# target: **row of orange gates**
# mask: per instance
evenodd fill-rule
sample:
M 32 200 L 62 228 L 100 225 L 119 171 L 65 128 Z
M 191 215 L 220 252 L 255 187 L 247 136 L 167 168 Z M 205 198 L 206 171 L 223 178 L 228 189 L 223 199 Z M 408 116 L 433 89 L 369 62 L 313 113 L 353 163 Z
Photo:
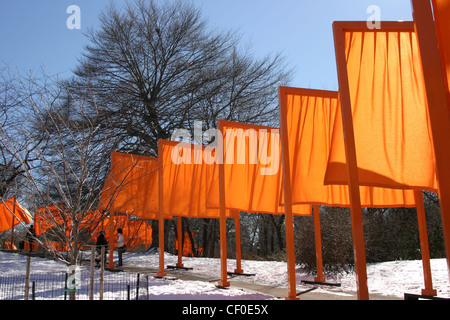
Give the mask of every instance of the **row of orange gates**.
M 112 204 L 109 210 L 116 211 L 133 210 L 133 214 L 150 219 L 159 219 L 159 276 L 164 276 L 164 220 L 178 217 L 220 218 L 221 276 L 218 286 L 230 286 L 227 276 L 226 218 L 234 218 L 236 222 L 236 273 L 242 273 L 240 253 L 239 212 L 277 214 L 285 214 L 289 299 L 297 299 L 293 234 L 293 215 L 311 215 L 313 205 L 316 228 L 317 280 L 323 280 L 319 221 L 319 205 L 350 207 L 355 258 L 358 299 L 369 299 L 361 207 L 417 207 L 425 283 L 424 295 L 436 295 L 432 282 L 422 191 L 426 190 L 439 193 L 447 258 L 450 254 L 450 137 L 450 94 L 448 78 L 450 74 L 450 45 L 447 38 L 450 25 L 450 0 L 412 0 L 414 22 L 382 22 L 379 29 L 370 28 L 366 22 L 334 22 L 333 27 L 339 85 L 339 92 L 283 87 L 279 88 L 280 128 L 275 128 L 220 120 L 214 146 L 159 140 L 158 159 L 112 152 L 111 176 L 104 190 L 104 203 Z M 116 187 L 126 180 L 121 191 L 113 194 Z M 178 265 L 182 266 L 180 255 Z
M 239 212 L 254 213 L 285 214 L 288 282 L 288 299 L 297 299 L 294 248 L 293 215 L 307 216 L 314 212 L 317 262 L 317 281 L 324 281 L 321 255 L 319 205 L 350 207 L 358 299 L 369 300 L 362 215 L 362 207 L 417 207 L 425 287 L 421 293 L 431 296 L 436 295 L 432 282 L 422 191 L 426 190 L 439 193 L 447 260 L 450 256 L 450 92 L 450 44 L 446 30 L 450 30 L 450 0 L 412 0 L 414 22 L 381 22 L 380 28 L 370 28 L 366 22 L 333 22 L 339 88 L 339 92 L 283 87 L 279 88 L 280 128 L 253 125 L 227 121 L 218 121 L 217 146 L 206 146 L 159 139 L 158 158 L 113 152 L 111 156 L 111 170 L 104 188 L 99 209 L 114 212 L 129 212 L 142 219 L 159 219 L 159 278 L 166 275 L 164 264 L 164 220 L 179 217 L 220 219 L 220 247 L 221 265 L 219 286 L 228 288 L 226 218 L 236 219 L 236 273 L 243 273 L 241 266 Z M 183 267 L 180 252 L 177 266 Z M 113 267 L 111 249 L 108 263 Z
M 5 200 L 0 203 L 0 232 L 11 230 L 11 240 L 2 242 L 5 250 L 18 250 L 14 243 L 14 229 L 19 223 L 28 224 L 33 223 L 33 232 L 36 237 L 50 231 L 59 225 L 69 239 L 72 227 L 70 219 L 62 204 L 38 208 L 33 217 L 26 208 L 19 203 L 15 196 Z M 147 250 L 152 243 L 152 229 L 151 222 L 125 214 L 116 213 L 113 217 L 111 227 L 109 217 L 102 215 L 100 211 L 93 211 L 83 217 L 81 225 L 79 226 L 80 230 L 89 230 L 90 242 L 95 242 L 101 231 L 108 232 L 110 227 L 115 231 L 120 227 L 123 231 L 125 245 L 128 249 L 134 247 L 144 245 Z M 195 255 L 202 256 L 203 252 L 203 248 L 199 248 L 190 240 L 196 236 L 193 233 L 184 232 L 184 238 L 182 241 L 182 255 L 186 257 Z M 69 251 L 69 246 L 63 241 L 52 241 L 44 239 L 45 245 L 56 251 Z M 39 250 L 39 244 L 35 241 L 24 241 L 22 249 L 26 250 L 35 251 Z M 179 251 L 178 239 L 175 239 L 175 252 Z
M 12 197 L 0 203 L 0 233 L 11 229 L 11 240 L 3 242 L 4 249 L 18 250 L 14 243 L 14 229 L 18 224 L 22 223 L 26 225 L 32 224 L 33 234 L 38 237 L 45 233 L 50 234 L 57 234 L 59 230 L 63 230 L 67 238 L 66 239 L 70 238 L 73 222 L 63 204 L 54 205 L 38 208 L 33 217 L 28 210 L 17 201 L 16 197 Z M 146 220 L 137 218 L 127 214 L 115 214 L 111 220 L 112 224 L 109 223 L 110 219 L 105 219 L 106 216 L 98 210 L 94 210 L 84 215 L 78 229 L 89 231 L 90 243 L 95 242 L 101 231 L 108 232 L 109 228 L 116 230 L 120 227 L 123 231 L 126 248 L 136 247 L 142 245 L 148 246 L 152 244 L 152 228 L 150 223 Z M 56 251 L 66 251 L 70 249 L 65 241 L 51 241 L 49 236 L 43 239 L 46 246 Z M 24 241 L 22 249 L 35 251 L 39 249 L 38 241 Z M 192 253 L 190 242 L 186 242 L 185 249 L 187 253 Z M 65 237 L 60 235 L 56 238 L 62 239 Z M 58 231 L 52 230 L 56 228 Z

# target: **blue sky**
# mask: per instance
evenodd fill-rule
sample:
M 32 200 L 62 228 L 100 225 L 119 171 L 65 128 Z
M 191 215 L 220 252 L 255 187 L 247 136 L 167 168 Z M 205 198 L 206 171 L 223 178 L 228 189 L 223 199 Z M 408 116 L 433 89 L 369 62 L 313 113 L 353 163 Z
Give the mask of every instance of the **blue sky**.
M 338 90 L 332 30 L 332 21 L 345 20 L 357 20 L 366 21 L 371 14 L 366 12 L 369 5 L 376 5 L 380 8 L 381 20 L 412 20 L 410 0 L 241 0 L 193 0 L 202 10 L 204 17 L 212 28 L 237 30 L 242 37 L 243 42 L 250 45 L 254 54 L 259 57 L 271 53 L 280 52 L 285 56 L 288 66 L 296 71 L 291 86 L 333 90 Z M 7 63 L 11 69 L 22 71 L 45 69 L 62 77 L 67 77 L 75 66 L 87 42 L 86 38 L 83 34 L 88 28 L 97 26 L 99 13 L 109 4 L 110 0 L 0 0 L 0 63 Z M 81 13 L 81 29 L 68 29 L 66 23 L 71 14 L 65 13 L 69 5 L 78 5 Z M 125 0 L 113 0 L 119 6 Z

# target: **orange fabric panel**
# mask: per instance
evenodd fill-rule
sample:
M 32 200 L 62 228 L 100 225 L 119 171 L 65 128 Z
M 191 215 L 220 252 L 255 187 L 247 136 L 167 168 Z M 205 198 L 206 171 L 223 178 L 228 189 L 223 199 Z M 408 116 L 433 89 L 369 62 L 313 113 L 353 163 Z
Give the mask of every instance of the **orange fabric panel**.
M 69 247 L 68 246 L 64 244 L 59 242 L 46 240 L 45 243 L 45 245 L 49 248 L 50 248 L 55 251 L 68 251 L 69 249 Z
M 49 205 L 51 206 L 37 208 L 35 215 L 35 225 L 34 223 L 35 234 L 38 236 L 57 226 L 63 225 L 68 223 L 65 218 L 65 214 L 61 213 L 64 209 L 64 205 Z
M 33 218 L 26 208 L 19 204 L 15 197 L 12 197 L 8 199 L 0 202 L 0 232 L 8 230 L 15 226 L 21 222 L 28 224 L 32 221 Z M 13 217 L 15 216 L 14 221 L 13 225 Z
M 148 245 L 152 243 L 152 229 L 151 224 L 147 223 L 145 219 L 138 219 L 132 218 L 128 215 L 124 214 L 115 214 L 113 217 L 113 222 L 112 227 L 108 222 L 98 228 L 93 236 L 93 241 L 97 241 L 96 240 L 100 233 L 100 231 L 104 231 L 107 235 L 111 226 L 116 234 L 118 228 L 122 228 L 125 244 L 128 248 L 146 244 Z M 117 243 L 113 243 L 112 246 L 117 246 Z
M 32 245 L 32 246 L 31 250 L 34 251 L 38 251 L 39 249 L 39 244 L 34 242 Z M 30 243 L 29 241 L 25 241 L 24 244 L 24 250 L 30 250 Z
M 447 95 L 450 102 L 450 36 L 449 32 L 450 28 L 450 1 L 446 0 L 432 0 L 437 34 L 441 56 L 442 64 L 444 66 L 445 70 L 444 70 L 447 87 Z
M 71 214 L 63 203 L 38 208 L 35 213 L 35 221 L 34 228 L 37 236 L 42 234 L 57 226 L 65 229 L 67 236 L 69 236 L 73 225 L 73 219 L 77 219 L 79 221 L 79 229 L 82 230 L 87 229 L 91 230 L 99 225 L 102 215 L 101 211 L 95 210 L 82 214 L 84 215 L 82 219 L 81 218 L 82 213 L 77 213 L 75 217 L 71 218 Z
M 142 244 L 151 244 L 152 240 L 152 228 L 145 220 L 139 219 L 130 219 L 129 215 L 122 214 L 114 215 L 114 230 L 122 227 L 127 246 L 136 246 Z M 35 215 L 35 226 L 36 235 L 40 235 L 57 226 L 64 227 L 67 235 L 69 237 L 73 221 L 69 218 L 69 214 L 64 208 L 66 207 L 62 204 L 39 208 L 38 209 Z M 107 223 L 108 217 L 104 217 L 100 211 L 93 211 L 86 213 L 79 225 L 79 229 L 88 229 L 92 231 L 95 226 L 96 230 L 92 235 L 93 241 L 95 241 L 101 231 L 108 230 L 109 226 L 108 221 Z M 103 217 L 107 221 L 100 221 Z
M 177 216 L 199 218 L 220 218 L 220 213 L 218 208 L 208 208 L 206 204 L 207 196 L 209 189 L 218 187 L 218 185 L 214 185 L 212 180 L 215 164 L 204 162 L 204 156 L 205 146 L 160 139 L 159 142 L 161 154 L 158 155 L 162 163 L 164 211 L 173 216 Z M 231 214 L 227 212 L 227 217 Z
M 287 120 L 286 137 L 288 141 L 289 162 L 291 177 L 292 203 L 302 203 L 321 204 L 331 206 L 350 207 L 348 185 L 324 185 L 324 179 L 329 157 L 331 143 L 336 123 L 341 122 L 339 127 L 341 141 L 343 145 L 342 126 L 342 119 L 338 109 L 338 92 L 297 88 L 280 87 L 280 95 L 285 99 L 280 99 L 280 116 Z M 360 187 L 361 205 L 367 207 L 415 206 L 414 192 L 410 190 L 387 189 L 374 187 Z
M 279 129 L 222 120 L 219 120 L 219 128 L 222 128 L 223 148 L 225 207 L 231 209 L 252 213 L 285 214 L 284 206 L 280 205 L 280 197 L 283 192 L 282 185 L 282 179 L 281 150 Z M 208 206 L 219 208 L 219 188 L 211 188 L 208 197 Z M 301 204 L 293 206 L 293 215 L 311 215 L 311 206 Z M 215 167 L 214 180 L 218 182 L 218 166 Z
M 127 234 L 129 238 L 129 246 L 133 247 L 141 245 L 152 245 L 152 229 L 151 225 L 144 220 L 138 219 L 140 220 L 129 220 L 127 228 Z
M 4 249 L 9 250 L 17 250 L 17 248 L 14 243 L 11 243 L 11 241 L 4 241 Z
M 185 232 L 184 235 L 183 247 L 182 256 L 187 257 L 194 257 L 193 248 L 188 232 Z M 175 238 L 175 250 L 177 251 L 179 250 L 178 243 L 178 238 Z M 194 233 L 192 232 L 191 231 L 192 237 L 194 237 Z
M 120 225 L 116 226 L 116 230 L 118 227 L 122 228 L 126 246 L 129 247 L 135 247 L 141 244 L 151 244 L 151 240 L 152 230 L 151 225 L 148 225 L 145 220 L 139 219 L 131 219 L 128 217 L 124 217 L 120 223 Z M 145 234 L 146 228 L 147 230 L 147 234 Z
M 116 152 L 111 152 L 111 168 L 103 189 L 99 206 L 99 210 L 106 210 L 113 212 L 128 213 L 146 219 L 158 219 L 158 158 L 156 158 Z
M 347 66 L 337 66 L 341 73 L 345 70 L 348 74 L 348 80 L 339 87 L 348 86 L 351 104 L 341 108 L 350 108 L 352 112 L 359 180 L 360 185 L 394 188 L 437 191 L 434 157 L 426 100 L 426 95 L 420 58 L 416 36 L 412 23 L 392 23 L 386 28 L 375 30 L 368 30 L 363 23 L 341 23 L 342 35 L 337 24 L 336 55 L 346 55 Z M 342 122 L 338 122 L 333 134 L 329 162 L 325 177 L 325 184 L 346 184 L 348 180 L 345 155 Z
M 94 228 L 98 229 L 102 222 L 102 219 L 106 218 L 104 213 L 98 210 L 93 210 L 83 214 L 84 215 L 82 219 L 81 218 L 81 213 L 78 213 L 78 217 L 77 220 L 82 220 L 79 224 L 79 229 L 82 230 L 86 229 L 93 230 Z

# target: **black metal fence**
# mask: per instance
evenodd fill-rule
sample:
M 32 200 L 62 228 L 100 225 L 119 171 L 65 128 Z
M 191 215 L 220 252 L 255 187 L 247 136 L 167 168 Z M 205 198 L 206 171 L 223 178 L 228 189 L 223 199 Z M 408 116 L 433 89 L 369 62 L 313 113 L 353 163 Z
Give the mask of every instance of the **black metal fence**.
M 94 274 L 94 280 L 91 282 L 91 274 L 89 270 L 82 269 L 76 271 L 75 275 L 71 275 L 66 272 L 43 272 L 30 274 L 29 287 L 26 291 L 26 276 L 24 273 L 16 273 L 0 274 L 0 300 L 24 300 L 28 290 L 28 300 L 69 300 L 70 292 L 75 291 L 77 300 L 88 300 L 92 297 L 95 300 L 148 300 L 149 293 L 148 289 L 148 275 L 144 275 L 124 272 L 105 272 L 102 282 L 98 269 Z

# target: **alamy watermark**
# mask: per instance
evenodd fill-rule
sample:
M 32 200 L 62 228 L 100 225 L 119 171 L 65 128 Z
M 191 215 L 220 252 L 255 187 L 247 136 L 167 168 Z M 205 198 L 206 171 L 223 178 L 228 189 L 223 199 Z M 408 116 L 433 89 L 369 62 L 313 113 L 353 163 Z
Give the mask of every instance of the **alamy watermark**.
M 371 5 L 366 9 L 367 14 L 371 14 L 370 15 L 367 20 L 366 24 L 368 29 L 381 29 L 381 8 L 377 5 Z
M 67 267 L 69 268 L 68 269 L 67 274 L 68 272 L 69 276 L 67 280 L 67 291 L 77 291 L 80 284 L 80 280 L 78 277 L 78 269 L 76 265 L 71 265 Z
M 66 25 L 69 30 L 72 30 L 77 29 L 77 30 L 81 29 L 81 10 L 79 6 L 77 5 L 71 5 L 67 7 L 66 12 L 66 13 L 71 15 L 66 19 Z
M 280 136 L 279 129 L 273 128 L 274 129 L 232 128 L 225 128 L 225 132 L 222 132 L 218 129 L 209 129 L 203 132 L 201 121 L 196 121 L 194 127 L 194 137 L 192 137 L 189 131 L 185 129 L 178 129 L 174 131 L 171 137 L 171 141 L 179 141 L 177 145 L 172 149 L 171 159 L 174 164 L 242 164 L 259 165 L 261 175 L 273 175 L 278 173 L 280 166 Z M 200 156 L 192 156 L 192 145 L 195 152 Z M 205 141 L 214 141 L 204 146 Z M 189 143 L 194 140 L 194 144 Z

